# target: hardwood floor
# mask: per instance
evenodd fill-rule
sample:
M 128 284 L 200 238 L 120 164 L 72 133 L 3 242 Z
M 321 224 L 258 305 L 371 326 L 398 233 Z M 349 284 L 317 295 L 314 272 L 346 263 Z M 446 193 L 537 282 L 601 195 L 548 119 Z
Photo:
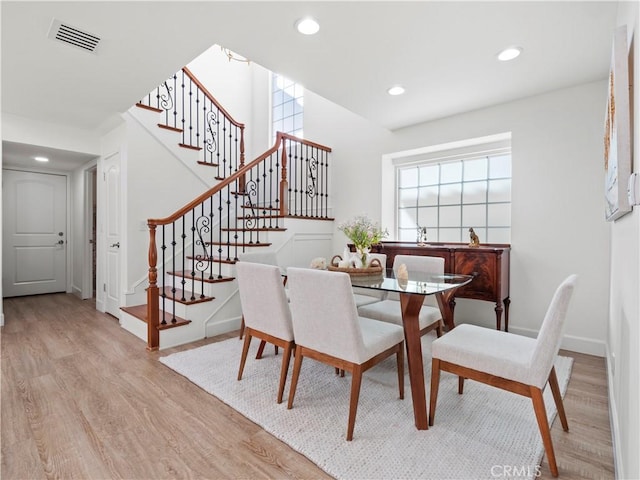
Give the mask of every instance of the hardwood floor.
M 1 329 L 1 394 L 1 477 L 5 479 L 76 478 L 88 479 L 233 478 L 331 478 L 311 462 L 238 413 L 157 361 L 159 356 L 228 338 L 231 334 L 160 352 L 146 352 L 144 343 L 120 327 L 116 319 L 96 311 L 93 301 L 81 301 L 68 293 L 4 299 L 5 326 Z M 554 423 L 552 433 L 561 479 L 614 479 L 612 445 L 608 414 L 606 370 L 603 358 L 563 352 L 576 358 L 565 403 L 571 433 L 563 433 L 558 421 Z M 551 477 L 544 459 L 541 478 Z

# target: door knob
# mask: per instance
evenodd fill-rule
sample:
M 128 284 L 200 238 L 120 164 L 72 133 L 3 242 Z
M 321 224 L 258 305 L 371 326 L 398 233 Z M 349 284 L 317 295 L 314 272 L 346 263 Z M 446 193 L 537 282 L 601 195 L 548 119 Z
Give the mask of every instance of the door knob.
M 62 245 L 64 244 L 64 240 L 60 239 L 62 240 L 59 240 L 58 243 L 57 241 L 55 245 Z
M 120 248 L 120 243 L 118 242 L 113 244 L 109 247 L 115 247 Z

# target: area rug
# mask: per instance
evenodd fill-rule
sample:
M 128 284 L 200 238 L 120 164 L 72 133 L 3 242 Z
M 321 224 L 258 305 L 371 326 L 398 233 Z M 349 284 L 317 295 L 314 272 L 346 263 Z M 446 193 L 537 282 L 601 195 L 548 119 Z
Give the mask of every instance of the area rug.
M 276 403 L 281 355 L 275 356 L 273 347 L 269 345 L 262 360 L 254 360 L 258 342 L 254 339 L 241 382 L 236 380 L 242 342 L 235 338 L 159 358 L 161 362 L 233 408 L 308 458 L 329 474 L 338 479 L 455 479 L 536 478 L 544 451 L 530 399 L 471 381 L 466 382 L 464 395 L 457 394 L 457 377 L 442 372 L 435 425 L 426 431 L 415 430 L 408 375 L 405 379 L 405 400 L 398 399 L 395 359 L 388 359 L 365 373 L 362 384 L 353 441 L 345 441 L 351 378 L 336 376 L 332 368 L 307 358 L 303 363 L 293 408 L 287 411 L 286 405 L 293 362 L 292 360 L 282 405 Z M 566 391 L 573 359 L 559 356 L 555 365 L 562 393 Z M 430 376 L 430 345 L 434 337 L 427 335 L 422 340 L 427 389 Z M 555 417 L 556 409 L 548 386 L 544 397 L 550 424 Z

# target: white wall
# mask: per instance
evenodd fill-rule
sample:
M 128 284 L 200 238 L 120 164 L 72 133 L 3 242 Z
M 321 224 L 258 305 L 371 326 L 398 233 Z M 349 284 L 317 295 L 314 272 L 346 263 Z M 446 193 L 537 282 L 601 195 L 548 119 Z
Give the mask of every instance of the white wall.
M 394 137 L 395 150 L 399 151 L 507 132 L 512 132 L 512 226 L 510 331 L 532 335 L 537 333 L 555 288 L 568 274 L 577 273 L 580 277 L 566 325 L 564 347 L 583 352 L 604 355 L 606 337 L 608 250 L 609 240 L 603 214 L 602 193 L 602 123 L 607 84 L 603 81 L 557 91 L 447 118 L 396 131 Z M 459 300 L 456 310 L 456 322 L 467 322 L 495 326 L 495 317 L 492 303 Z
M 632 212 L 609 225 L 611 240 L 610 303 L 608 329 L 608 353 L 610 410 L 616 449 L 616 466 L 618 478 L 631 479 L 640 478 L 640 462 L 638 453 L 640 449 L 640 403 L 639 399 L 640 369 L 640 251 L 640 207 L 636 206 Z M 634 66 L 630 74 L 630 81 L 633 85 L 633 159 L 632 171 L 640 172 L 640 89 L 638 85 L 640 62 L 640 46 L 637 41 L 640 28 L 638 17 L 639 11 L 638 2 L 620 2 L 619 7 L 617 25 L 627 25 L 630 53 L 630 64 Z

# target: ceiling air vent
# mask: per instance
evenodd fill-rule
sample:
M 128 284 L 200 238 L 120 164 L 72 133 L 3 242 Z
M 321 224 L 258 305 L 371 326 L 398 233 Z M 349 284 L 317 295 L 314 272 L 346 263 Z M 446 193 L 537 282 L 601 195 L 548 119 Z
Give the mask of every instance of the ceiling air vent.
M 98 36 L 88 33 L 64 23 L 59 20 L 54 19 L 51 25 L 48 36 L 50 38 L 84 50 L 90 52 L 94 53 L 100 41 Z

